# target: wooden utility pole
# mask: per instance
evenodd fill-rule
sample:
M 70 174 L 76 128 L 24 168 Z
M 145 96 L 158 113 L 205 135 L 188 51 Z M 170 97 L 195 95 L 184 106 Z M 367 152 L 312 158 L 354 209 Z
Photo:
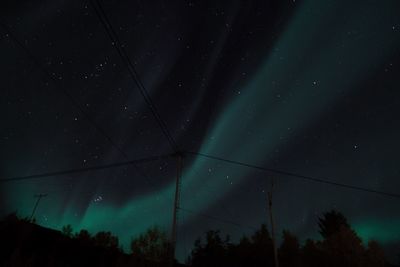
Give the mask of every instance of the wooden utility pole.
M 33 198 L 37 198 L 37 200 L 34 207 L 31 215 L 29 219 L 29 221 L 32 221 L 33 217 L 35 213 L 39 203 L 42 198 L 47 196 L 47 194 L 38 194 L 33 196 L 35 197 Z
M 177 173 L 176 180 L 175 195 L 173 211 L 172 231 L 171 232 L 171 252 L 170 250 L 171 258 L 171 266 L 175 265 L 174 264 L 175 258 L 175 254 L 177 238 L 177 229 L 178 213 L 180 205 L 180 200 L 181 180 L 183 164 L 183 154 L 179 152 L 175 156 L 177 160 Z
M 271 183 L 271 190 L 272 191 L 268 192 L 268 198 L 269 214 L 271 226 L 271 231 L 272 243 L 273 247 L 274 259 L 275 267 L 279 267 L 278 255 L 277 250 L 275 235 L 275 231 L 272 208 L 272 203 L 273 189 L 274 183 L 272 178 Z

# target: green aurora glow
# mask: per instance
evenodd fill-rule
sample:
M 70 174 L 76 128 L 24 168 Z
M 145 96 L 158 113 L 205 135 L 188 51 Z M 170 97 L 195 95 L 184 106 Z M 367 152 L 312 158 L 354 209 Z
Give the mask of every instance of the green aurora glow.
M 369 240 L 374 240 L 379 242 L 383 244 L 394 242 L 400 240 L 400 233 L 399 228 L 400 224 L 400 220 L 398 217 L 397 219 L 387 220 L 381 221 L 370 219 L 354 224 L 354 228 L 359 235 L 365 243 Z
M 316 122 L 326 111 L 334 106 L 338 97 L 344 92 L 351 91 L 372 71 L 380 64 L 382 59 L 392 52 L 400 43 L 389 42 L 387 33 L 375 28 L 377 24 L 375 13 L 380 12 L 379 7 L 357 6 L 347 7 L 352 4 L 321 1 L 306 1 L 300 8 L 258 70 L 224 109 L 206 135 L 200 152 L 255 164 L 267 165 L 271 159 L 268 155 L 283 142 L 281 137 L 290 138 L 293 132 L 299 132 Z M 67 224 L 71 224 L 74 229 L 88 229 L 92 232 L 103 230 L 109 230 L 118 235 L 125 246 L 132 237 L 144 231 L 151 225 L 158 224 L 168 229 L 171 221 L 172 204 L 175 185 L 171 183 L 157 192 L 133 198 L 122 206 L 114 205 L 110 202 L 90 203 L 83 213 L 77 209 L 80 195 L 78 190 L 67 198 L 64 194 L 53 195 L 41 203 L 38 213 L 38 222 L 42 225 L 58 229 Z M 247 175 L 250 170 L 243 168 L 215 168 L 212 179 L 203 181 L 211 163 L 207 159 L 196 158 L 190 166 L 184 166 L 182 195 L 185 205 L 197 211 L 201 212 L 218 201 L 236 187 L 240 186 L 240 181 L 228 188 L 223 178 L 227 176 L 234 177 L 239 181 Z M 355 228 L 364 239 L 375 239 L 381 242 L 387 242 L 400 239 L 398 232 L 399 219 L 392 221 L 380 221 L 368 220 L 356 224 Z M 7 205 L 22 214 L 30 214 L 32 207 L 32 197 L 25 192 L 37 192 L 41 185 L 33 183 L 24 186 L 17 184 L 9 185 Z M 369 29 L 362 37 L 348 38 L 347 28 Z M 334 34 L 325 32 L 327 26 L 335 29 Z M 209 187 L 218 188 L 218 195 L 209 191 Z M 338 17 L 352 18 L 346 21 L 336 19 Z M 276 105 L 276 97 L 282 100 L 280 105 Z M 193 217 L 188 216 L 185 223 L 189 223 Z M 316 37 L 324 40 L 315 42 Z M 47 219 L 41 214 L 47 214 Z M 192 194 L 186 192 L 197 192 Z

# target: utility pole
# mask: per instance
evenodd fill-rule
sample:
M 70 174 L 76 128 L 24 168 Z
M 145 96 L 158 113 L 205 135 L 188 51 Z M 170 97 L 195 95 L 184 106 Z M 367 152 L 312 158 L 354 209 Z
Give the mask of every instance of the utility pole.
M 29 221 L 32 221 L 34 215 L 39 203 L 42 198 L 47 196 L 47 194 L 38 194 L 33 196 L 35 197 L 33 198 L 37 198 L 37 200 L 34 207 L 31 215 L 29 219 Z
M 274 222 L 273 218 L 272 205 L 272 198 L 274 182 L 273 181 L 273 177 L 271 180 L 271 190 L 272 191 L 268 192 L 268 196 L 269 214 L 271 226 L 272 246 L 273 244 L 274 259 L 275 267 L 279 267 L 279 265 L 277 249 L 275 235 Z
M 177 237 L 177 230 L 178 212 L 180 204 L 180 200 L 181 180 L 183 164 L 183 153 L 181 152 L 177 152 L 175 156 L 177 160 L 177 173 L 176 180 L 175 195 L 173 211 L 172 231 L 171 232 L 171 249 L 170 253 L 171 259 L 171 266 L 174 266 Z

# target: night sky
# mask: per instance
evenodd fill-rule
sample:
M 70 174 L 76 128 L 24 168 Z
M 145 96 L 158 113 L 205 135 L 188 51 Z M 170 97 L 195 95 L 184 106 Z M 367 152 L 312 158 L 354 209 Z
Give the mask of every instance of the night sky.
M 103 0 L 104 9 L 160 115 L 180 148 L 261 166 L 391 193 L 400 193 L 400 1 L 298 1 L 232 1 L 119 1 Z M 2 179 L 20 176 L 94 166 L 173 153 L 172 149 L 104 28 L 89 1 L 24 1 L 2 0 L 0 6 L 0 40 L 0 120 L 0 173 Z M 384 246 L 390 258 L 400 252 L 400 199 L 392 197 L 316 183 L 205 158 L 187 155 L 184 160 L 177 246 L 178 257 L 182 259 L 190 252 L 194 239 L 210 229 L 220 229 L 235 240 L 267 221 L 267 193 L 270 189 L 270 179 L 274 177 L 274 211 L 277 233 L 288 228 L 302 240 L 308 237 L 318 238 L 317 218 L 333 207 L 343 212 L 364 241 L 375 238 Z M 109 230 L 118 235 L 127 250 L 130 239 L 155 224 L 170 232 L 175 185 L 176 159 L 170 158 L 141 164 L 68 175 L 1 183 L 0 215 L 15 211 L 22 216 L 30 216 L 36 200 L 34 194 L 47 193 L 40 203 L 35 216 L 39 225 L 59 229 L 68 223 L 76 230 L 84 228 L 92 232 Z

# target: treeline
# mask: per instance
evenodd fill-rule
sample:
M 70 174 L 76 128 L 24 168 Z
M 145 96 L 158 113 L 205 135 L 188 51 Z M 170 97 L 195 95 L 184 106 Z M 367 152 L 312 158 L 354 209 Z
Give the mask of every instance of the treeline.
M 125 253 L 120 246 L 118 237 L 109 232 L 102 231 L 92 235 L 86 229 L 75 233 L 70 225 L 64 226 L 61 232 L 39 226 L 28 219 L 18 218 L 15 214 L 11 214 L 0 222 L 0 267 L 20 267 L 24 266 L 34 267 L 59 266 L 63 267 L 78 266 L 89 266 L 104 267 L 108 266 L 123 267 L 133 266 L 142 267 L 152 267 L 171 266 L 171 262 L 176 266 L 181 266 L 176 261 L 172 262 L 168 254 L 170 250 L 168 241 L 164 232 L 155 227 L 151 228 L 145 233 L 133 239 L 131 243 L 131 253 Z
M 319 231 L 323 240 L 317 240 L 308 239 L 302 246 L 296 236 L 288 231 L 283 231 L 283 239 L 280 245 L 277 249 L 279 267 L 340 267 L 375 267 L 392 266 L 386 262 L 383 250 L 376 241 L 369 241 L 365 247 L 361 239 L 351 227 L 344 216 L 340 213 L 334 210 L 324 214 L 319 220 Z M 200 238 L 195 242 L 195 246 L 188 260 L 188 264 L 195 267 L 206 266 L 218 266 L 222 267 L 227 266 L 274 266 L 273 242 L 266 226 L 262 225 L 260 229 L 254 232 L 253 236 L 247 237 L 243 237 L 238 244 L 231 243 L 229 236 L 222 238 L 219 231 L 208 231 L 203 242 Z
M 0 222 L 0 235 L 2 239 L 2 246 L 0 250 L 0 266 L 150 266 L 171 266 L 171 247 L 165 232 L 156 227 L 151 228 L 131 241 L 129 253 L 125 253 L 120 246 L 118 237 L 109 232 L 102 231 L 92 235 L 86 229 L 75 233 L 70 225 L 64 226 L 61 232 L 39 226 L 26 219 L 17 218 L 16 214 L 11 214 L 4 220 Z M 283 231 L 283 239 L 276 251 L 280 267 L 362 267 L 374 267 L 393 266 L 386 262 L 383 250 L 377 242 L 370 240 L 366 246 L 341 213 L 333 210 L 324 214 L 319 220 L 318 226 L 321 236 L 320 240 L 307 239 L 302 245 L 296 236 L 288 231 Z M 272 238 L 264 224 L 250 236 L 241 238 L 239 242 L 233 243 L 228 236 L 222 237 L 219 231 L 208 231 L 203 239 L 196 240 L 192 251 L 186 262 L 187 266 L 199 267 L 206 266 L 230 267 L 241 266 L 275 266 L 273 245 Z M 175 266 L 181 265 L 174 261 Z
M 171 256 L 170 252 L 171 250 L 170 243 L 165 232 L 156 226 L 150 228 L 144 233 L 139 235 L 138 237 L 132 238 L 130 245 L 130 255 L 131 255 L 138 259 L 159 263 L 164 265 L 170 263 Z M 71 225 L 67 225 L 63 227 L 61 232 L 66 236 L 79 242 L 91 246 L 100 247 L 121 252 L 123 254 L 123 249 L 119 245 L 119 239 L 110 232 L 101 231 L 92 236 L 90 234 L 87 230 L 82 230 L 74 234 Z

